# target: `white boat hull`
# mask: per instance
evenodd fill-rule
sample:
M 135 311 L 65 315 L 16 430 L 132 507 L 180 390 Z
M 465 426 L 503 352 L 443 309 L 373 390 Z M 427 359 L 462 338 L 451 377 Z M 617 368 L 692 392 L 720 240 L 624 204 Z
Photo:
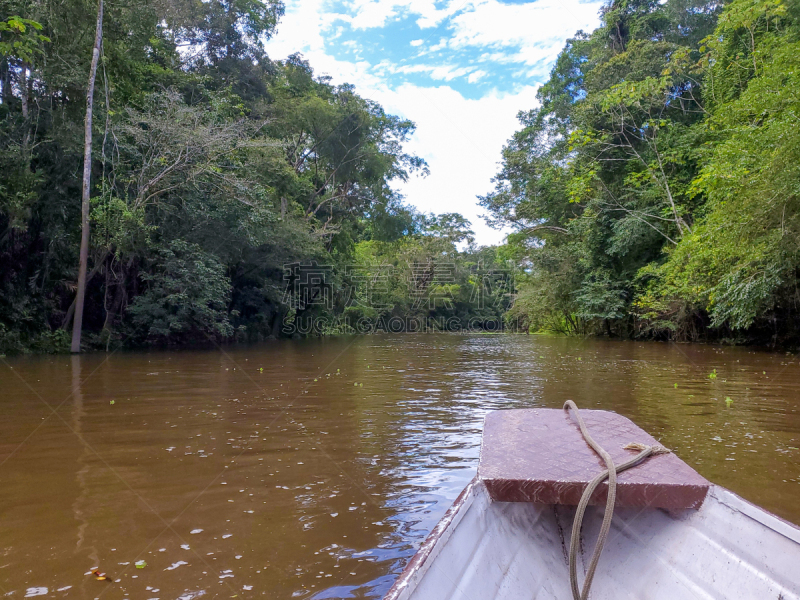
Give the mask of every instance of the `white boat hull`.
M 616 508 L 610 534 L 592 586 L 592 600 L 648 600 L 709 599 L 800 600 L 800 529 L 747 502 L 722 487 L 712 486 L 700 510 L 670 510 L 647 508 Z M 525 502 L 493 502 L 483 482 L 477 479 L 468 486 L 408 566 L 384 600 L 566 600 L 571 598 L 567 558 L 574 508 Z M 583 527 L 579 569 L 580 577 L 593 549 L 602 517 L 602 507 L 589 507 Z

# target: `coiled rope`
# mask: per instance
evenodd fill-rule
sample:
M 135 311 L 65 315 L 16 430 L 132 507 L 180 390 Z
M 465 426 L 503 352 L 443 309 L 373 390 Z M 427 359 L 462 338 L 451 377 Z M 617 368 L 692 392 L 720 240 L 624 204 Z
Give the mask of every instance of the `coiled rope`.
M 625 449 L 640 450 L 639 454 L 616 466 L 610 455 L 592 439 L 588 431 L 576 405 L 572 400 L 567 400 L 563 410 L 573 410 L 582 434 L 587 443 L 602 459 L 606 465 L 606 470 L 600 473 L 591 480 L 584 491 L 577 509 L 573 524 L 569 553 L 569 571 L 573 600 L 587 600 L 596 568 L 610 529 L 616 498 L 617 474 L 639 464 L 652 455 L 670 453 L 669 449 L 659 445 L 649 446 L 638 443 L 630 443 L 624 446 Z M 577 555 L 582 524 L 587 507 L 594 490 L 608 478 L 608 493 L 605 511 L 599 535 L 586 574 L 582 589 L 579 588 L 577 572 Z

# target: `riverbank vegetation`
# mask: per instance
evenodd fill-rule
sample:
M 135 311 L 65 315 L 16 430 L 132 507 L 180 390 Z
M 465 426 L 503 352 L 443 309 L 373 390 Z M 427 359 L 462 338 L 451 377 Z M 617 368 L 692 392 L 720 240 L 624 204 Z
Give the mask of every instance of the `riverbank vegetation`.
M 480 199 L 494 224 L 514 229 L 505 246 L 476 248 L 469 225 L 459 214 L 424 215 L 403 202 L 392 183 L 428 173 L 426 162 L 403 149 L 415 125 L 313 70 L 300 54 L 273 61 L 263 49 L 284 11 L 279 0 L 163 0 L 107 5 L 89 1 L 0 0 L 0 351 L 68 351 L 80 288 L 85 290 L 81 343 L 84 349 L 204 341 L 257 340 L 289 334 L 306 317 L 323 324 L 302 334 L 367 330 L 390 319 L 458 318 L 462 325 L 504 322 L 516 329 L 645 338 L 795 344 L 800 336 L 797 283 L 800 266 L 800 6 L 784 0 L 614 0 L 603 8 L 601 27 L 568 40 L 539 96 L 540 106 L 519 114 L 521 126 L 505 147 L 494 191 Z M 86 261 L 80 257 L 82 224 L 90 231 Z M 82 221 L 82 186 L 88 185 L 87 217 Z
M 773 344 L 795 344 L 800 336 L 798 277 L 800 266 L 800 4 L 781 0 L 732 0 L 724 3 L 693 0 L 615 0 L 602 10 L 602 25 L 591 34 L 579 33 L 565 46 L 548 80 L 539 91 L 540 106 L 520 114 L 521 127 L 505 148 L 495 191 L 481 199 L 496 223 L 515 227 L 508 246 L 528 272 L 511 313 L 527 317 L 535 327 L 570 332 L 685 340 L 715 339 Z
M 382 260 L 399 266 L 402 255 L 428 265 L 431 274 L 437 262 L 460 264 L 450 285 L 458 286 L 478 261 L 455 247 L 469 242 L 469 224 L 458 215 L 426 216 L 407 207 L 389 184 L 428 172 L 425 162 L 402 148 L 415 129 L 412 122 L 389 114 L 348 85 L 334 85 L 297 54 L 279 62 L 268 57 L 262 43 L 273 34 L 284 7 L 278 0 L 128 2 L 105 5 L 97 28 L 100 1 L 3 0 L 0 7 L 0 181 L 0 352 L 68 350 L 75 314 L 81 232 L 82 172 L 90 180 L 89 237 L 82 348 L 214 340 L 252 340 L 281 335 L 282 321 L 307 313 L 341 313 L 351 305 L 347 285 L 331 298 L 298 298 L 291 264 L 333 267 L 328 273 L 338 284 L 367 285 L 353 274 L 353 266 Z M 101 39 L 94 91 L 92 138 L 86 138 L 87 90 L 95 38 Z M 383 299 L 381 311 L 410 312 L 408 289 L 392 291 L 406 300 Z

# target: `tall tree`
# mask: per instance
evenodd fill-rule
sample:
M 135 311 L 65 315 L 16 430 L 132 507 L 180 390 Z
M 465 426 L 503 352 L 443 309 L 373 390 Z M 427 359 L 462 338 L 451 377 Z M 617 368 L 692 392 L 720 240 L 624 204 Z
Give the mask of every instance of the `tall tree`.
M 90 208 L 91 186 L 93 106 L 96 75 L 102 41 L 102 35 L 104 0 L 99 0 L 98 7 L 96 29 L 86 95 L 86 113 L 84 127 L 84 149 L 81 206 L 81 238 L 75 312 L 73 319 L 73 325 L 71 345 L 71 352 L 78 353 L 81 349 L 81 340 L 90 237 Z

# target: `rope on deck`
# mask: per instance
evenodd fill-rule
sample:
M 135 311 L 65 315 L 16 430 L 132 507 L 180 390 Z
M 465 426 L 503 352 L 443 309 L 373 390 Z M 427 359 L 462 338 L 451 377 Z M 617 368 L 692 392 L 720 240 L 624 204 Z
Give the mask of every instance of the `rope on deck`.
M 624 446 L 625 449 L 640 450 L 639 454 L 616 466 L 610 455 L 594 441 L 587 429 L 576 404 L 568 399 L 564 405 L 564 410 L 573 410 L 586 443 L 604 460 L 607 468 L 592 479 L 584 491 L 577 509 L 573 524 L 569 552 L 569 571 L 573 600 L 587 600 L 596 568 L 610 529 L 616 498 L 617 474 L 639 464 L 652 455 L 670 453 L 669 449 L 659 445 L 649 446 L 638 443 L 630 443 Z M 598 539 L 593 551 L 582 589 L 579 588 L 577 572 L 577 558 L 582 524 L 587 506 L 594 491 L 608 478 L 608 493 L 605 511 Z

